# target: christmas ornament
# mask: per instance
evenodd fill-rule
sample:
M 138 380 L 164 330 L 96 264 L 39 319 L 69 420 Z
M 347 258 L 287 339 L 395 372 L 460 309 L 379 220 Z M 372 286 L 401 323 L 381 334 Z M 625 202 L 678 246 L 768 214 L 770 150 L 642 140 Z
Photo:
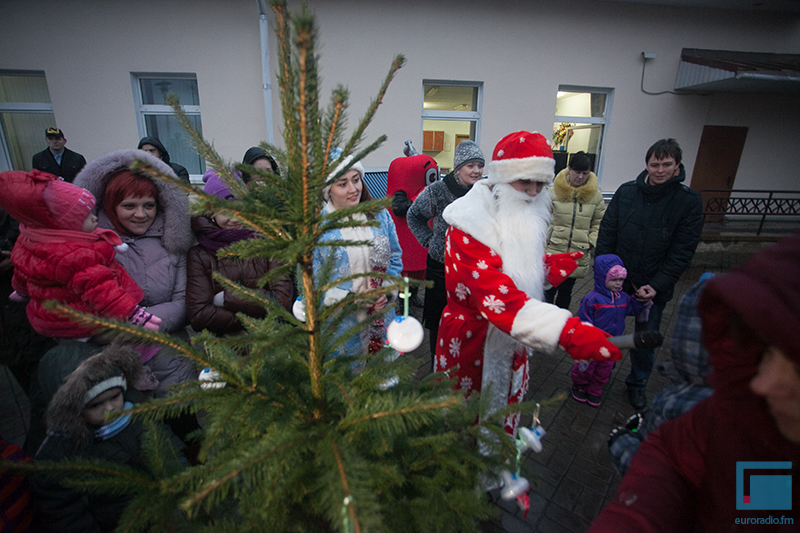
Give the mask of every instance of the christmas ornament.
M 419 321 L 413 317 L 409 317 L 409 301 L 410 293 L 408 277 L 404 277 L 404 290 L 400 297 L 404 299 L 404 313 L 402 317 L 397 317 L 387 329 L 387 340 L 391 347 L 402 353 L 406 353 L 415 350 L 422 343 L 424 336 L 424 331 Z
M 541 452 L 543 448 L 541 443 L 541 439 L 545 434 L 546 432 L 541 425 L 530 428 L 525 427 L 521 427 L 519 431 L 519 436 L 526 446 L 527 449 L 531 449 L 537 453 Z
M 199 375 L 200 387 L 205 390 L 212 389 L 218 389 L 223 388 L 228 384 L 225 382 L 220 380 L 221 376 L 219 372 L 207 366 Z
M 306 321 L 306 317 L 305 306 L 301 299 L 297 298 L 293 305 L 292 310 L 293 314 L 299 321 L 304 322 Z
M 424 337 L 424 329 L 418 320 L 413 317 L 397 317 L 390 325 L 387 330 L 387 335 L 390 346 L 400 352 L 405 353 L 411 352 L 420 346 Z
M 540 404 L 537 403 L 536 410 L 534 414 L 531 428 L 523 427 L 519 428 L 518 438 L 516 442 L 518 450 L 518 456 L 529 448 L 539 454 L 543 450 L 541 440 L 546 433 L 539 420 Z
M 501 478 L 503 482 L 503 487 L 501 491 L 501 497 L 507 501 L 515 500 L 526 492 L 531 487 L 527 479 L 523 477 L 519 477 L 509 471 L 505 470 L 501 472 Z

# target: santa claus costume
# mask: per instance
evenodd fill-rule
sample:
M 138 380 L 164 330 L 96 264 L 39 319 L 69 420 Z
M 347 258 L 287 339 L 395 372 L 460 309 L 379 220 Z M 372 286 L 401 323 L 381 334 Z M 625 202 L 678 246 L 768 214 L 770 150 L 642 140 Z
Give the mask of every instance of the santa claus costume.
M 435 370 L 457 375 L 457 387 L 469 392 L 481 390 L 491 384 L 490 412 L 523 400 L 528 388 L 528 350 L 552 353 L 558 345 L 577 360 L 619 360 L 620 351 L 608 342 L 603 332 L 571 316 L 570 312 L 542 301 L 547 273 L 544 260 L 547 228 L 550 220 L 550 196 L 542 192 L 533 196 L 516 190 L 511 184 L 522 179 L 549 184 L 553 179 L 554 161 L 548 141 L 541 134 L 521 131 L 505 136 L 495 148 L 487 179 L 477 182 L 470 191 L 445 209 L 443 217 L 451 225 L 447 235 L 445 262 L 447 305 L 442 316 L 436 350 Z M 520 415 L 516 414 L 505 419 L 505 431 L 515 436 Z

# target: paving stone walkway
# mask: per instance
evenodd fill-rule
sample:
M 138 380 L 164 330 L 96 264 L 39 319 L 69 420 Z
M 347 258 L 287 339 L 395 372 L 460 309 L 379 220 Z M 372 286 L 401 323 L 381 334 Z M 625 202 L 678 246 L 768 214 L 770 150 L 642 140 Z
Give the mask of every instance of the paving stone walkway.
M 572 360 L 565 352 L 552 355 L 538 355 L 530 360 L 530 385 L 527 399 L 540 401 L 563 396 L 560 400 L 543 412 L 540 418 L 547 432 L 542 442 L 544 450 L 538 454 L 531 451 L 524 454 L 523 473 L 533 484 L 530 494 L 530 509 L 526 518 L 515 502 L 505 502 L 493 494 L 501 511 L 498 518 L 483 525 L 484 533 L 584 533 L 595 517 L 616 494 L 621 478 L 608 457 L 607 438 L 612 428 L 619 425 L 635 412 L 627 400 L 625 378 L 631 369 L 627 354 L 613 371 L 601 397 L 602 404 L 598 409 L 575 401 L 570 397 Z M 665 337 L 664 344 L 656 352 L 656 364 L 669 360 L 669 348 L 677 304 L 684 293 L 705 272 L 723 273 L 740 264 L 770 242 L 701 243 L 690 267 L 675 286 L 675 297 L 665 307 L 661 330 Z M 582 297 L 593 288 L 592 277 L 587 277 L 576 282 L 570 309 L 575 315 Z M 648 401 L 659 391 L 671 383 L 669 378 L 660 376 L 655 368 L 646 389 Z M 427 339 L 413 355 L 420 359 L 419 378 L 430 372 L 430 354 Z M 633 331 L 633 317 L 629 317 L 626 333 Z M 531 413 L 523 418 L 523 423 L 530 425 Z

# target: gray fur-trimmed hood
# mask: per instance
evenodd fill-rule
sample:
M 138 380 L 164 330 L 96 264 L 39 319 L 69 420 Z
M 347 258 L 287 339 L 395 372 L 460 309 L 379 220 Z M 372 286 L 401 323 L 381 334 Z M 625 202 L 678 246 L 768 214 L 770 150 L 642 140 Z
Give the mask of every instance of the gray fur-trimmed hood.
M 166 175 L 177 177 L 169 165 L 142 150 L 125 149 L 112 152 L 101 156 L 88 163 L 76 176 L 74 184 L 90 191 L 96 198 L 95 214 L 104 209 L 103 200 L 105 188 L 110 178 L 119 171 L 129 169 L 136 159 L 146 161 Z M 165 227 L 161 242 L 168 252 L 176 254 L 185 254 L 194 241 L 194 236 L 191 230 L 188 195 L 176 187 L 166 182 L 154 179 L 158 192 L 158 206 L 164 216 Z
M 73 437 L 81 439 L 89 437 L 92 431 L 82 416 L 85 395 L 96 384 L 115 376 L 124 375 L 130 388 L 139 378 L 142 371 L 141 355 L 131 347 L 115 344 L 111 344 L 102 351 L 84 360 L 66 377 L 64 382 L 55 393 L 48 406 L 47 413 L 47 422 L 49 431 L 66 434 Z

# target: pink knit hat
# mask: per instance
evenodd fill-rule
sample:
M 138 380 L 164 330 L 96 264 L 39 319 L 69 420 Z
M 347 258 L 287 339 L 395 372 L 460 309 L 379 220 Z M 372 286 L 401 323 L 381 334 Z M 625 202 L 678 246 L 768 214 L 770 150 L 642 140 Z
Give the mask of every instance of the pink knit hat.
M 621 265 L 618 264 L 611 267 L 608 271 L 606 275 L 606 285 L 610 280 L 617 279 L 625 279 L 627 276 L 627 270 Z
M 44 190 L 43 197 L 45 203 L 56 221 L 57 229 L 80 231 L 84 221 L 94 208 L 96 201 L 93 195 L 87 190 L 59 179 L 50 182 Z

